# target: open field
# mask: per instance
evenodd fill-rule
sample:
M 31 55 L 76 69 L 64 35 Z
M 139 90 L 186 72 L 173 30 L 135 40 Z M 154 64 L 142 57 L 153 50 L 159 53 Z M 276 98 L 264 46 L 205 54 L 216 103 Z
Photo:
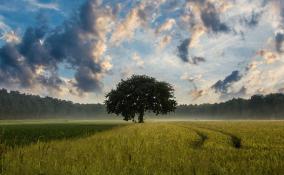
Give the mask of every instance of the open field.
M 171 122 L 150 122 L 143 124 L 133 124 L 123 125 L 119 123 L 105 122 L 63 122 L 32 123 L 22 124 L 7 122 L 0 126 L 2 131 L 1 140 L 2 153 L 1 174 L 19 174 L 23 175 L 38 174 L 119 174 L 234 174 L 283 174 L 284 170 L 284 121 L 211 121 Z

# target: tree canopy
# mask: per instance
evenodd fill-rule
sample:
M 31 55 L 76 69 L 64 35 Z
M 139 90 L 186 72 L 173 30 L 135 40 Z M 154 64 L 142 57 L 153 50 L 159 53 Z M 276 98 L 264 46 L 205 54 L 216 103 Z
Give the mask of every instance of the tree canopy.
M 161 81 L 157 81 L 155 78 L 144 75 L 134 75 L 126 80 L 122 80 L 117 86 L 116 89 L 111 90 L 106 96 L 105 104 L 108 113 L 113 113 L 117 115 L 122 115 L 126 121 L 131 120 L 135 121 L 135 116 L 138 115 L 138 122 L 141 123 L 143 122 L 144 113 L 147 111 L 155 113 L 156 115 L 163 114 L 173 111 L 176 109 L 177 102 L 175 100 L 173 87 L 169 83 Z

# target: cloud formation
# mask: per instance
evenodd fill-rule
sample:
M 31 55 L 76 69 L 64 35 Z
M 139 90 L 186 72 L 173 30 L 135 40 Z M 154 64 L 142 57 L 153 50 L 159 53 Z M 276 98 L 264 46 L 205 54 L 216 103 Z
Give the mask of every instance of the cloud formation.
M 179 46 L 177 47 L 178 51 L 178 55 L 181 59 L 181 60 L 185 62 L 189 62 L 189 57 L 188 59 L 189 55 L 188 50 L 191 39 L 190 38 L 186 38 L 188 39 L 183 40 Z
M 144 11 L 145 6 L 141 4 L 138 7 L 131 9 L 130 13 L 127 16 L 120 24 L 118 24 L 112 35 L 111 41 L 114 43 L 118 44 L 122 41 L 127 39 L 131 39 L 133 37 L 135 30 L 146 22 L 146 15 Z
M 215 33 L 222 32 L 229 32 L 230 30 L 230 28 L 225 23 L 221 22 L 218 10 L 216 8 L 213 3 L 208 2 L 205 4 L 205 8 L 202 10 L 201 14 L 201 18 L 203 22 L 204 26 L 208 27 L 206 28 L 208 29 Z
M 105 39 L 108 29 L 109 22 L 113 20 L 112 10 L 105 7 L 95 0 L 88 0 L 81 8 L 78 15 L 75 20 L 66 21 L 64 25 L 59 27 L 55 30 L 49 32 L 46 24 L 40 24 L 36 27 L 31 27 L 26 30 L 21 42 L 17 44 L 6 43 L 0 50 L 0 68 L 1 66 L 0 76 L 2 80 L 1 84 L 18 84 L 23 87 L 32 87 L 39 84 L 53 88 L 60 89 L 60 85 L 64 83 L 58 74 L 58 64 L 65 62 L 71 66 L 75 71 L 73 86 L 77 88 L 78 91 L 87 92 L 99 91 L 101 87 L 100 81 L 102 77 L 109 69 L 110 63 L 102 58 L 103 54 L 106 50 Z M 38 72 L 45 72 L 39 75 Z
M 172 83 L 178 87 L 179 100 L 185 103 L 190 103 L 193 99 L 197 102 L 214 102 L 233 97 L 244 96 L 255 93 L 274 92 L 283 88 L 283 78 L 281 70 L 284 64 L 283 59 L 284 23 L 283 2 L 279 0 L 243 0 L 239 1 L 209 0 L 187 0 L 183 1 L 171 0 L 133 0 L 119 1 L 97 0 L 87 0 L 78 8 L 79 2 L 63 0 L 52 3 L 48 1 L 30 0 L 22 2 L 16 0 L 4 1 L 0 6 L 0 69 L 1 87 L 25 89 L 47 95 L 51 91 L 56 91 L 62 94 L 82 95 L 86 92 L 94 92 L 103 98 L 103 93 L 115 85 L 122 76 L 129 76 L 134 73 L 148 74 Z M 37 22 L 33 19 L 42 13 L 49 19 Z M 182 79 L 178 78 L 186 72 L 192 76 Z M 273 82 L 271 86 L 259 82 L 260 76 L 263 82 Z M 190 82 L 191 90 L 190 95 L 188 95 L 188 82 Z M 198 75 L 202 75 L 202 80 L 193 79 Z M 224 72 L 233 72 L 229 75 L 224 75 Z M 271 72 L 277 72 L 277 76 Z M 13 11 L 9 10 L 11 6 Z M 70 9 L 74 9 L 73 13 Z
M 235 82 L 239 81 L 242 77 L 242 76 L 239 71 L 233 71 L 231 74 L 226 77 L 225 78 L 224 80 L 220 80 L 215 83 L 211 88 L 215 90 L 215 92 L 218 92 L 224 94 L 228 93 L 228 88 Z
M 186 62 L 194 65 L 198 65 L 200 62 L 204 62 L 206 61 L 204 57 L 194 56 L 190 58 L 189 57 L 189 49 L 191 41 L 191 39 L 189 38 L 184 40 L 183 40 L 179 46 L 177 47 L 178 51 L 178 57 L 180 57 L 183 62 Z

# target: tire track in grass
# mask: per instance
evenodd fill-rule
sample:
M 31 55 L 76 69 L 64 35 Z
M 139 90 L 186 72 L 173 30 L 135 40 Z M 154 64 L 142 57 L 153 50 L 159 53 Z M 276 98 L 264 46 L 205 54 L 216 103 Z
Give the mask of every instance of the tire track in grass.
M 187 129 L 187 130 L 194 131 L 200 138 L 200 140 L 198 140 L 193 144 L 193 148 L 201 148 L 204 144 L 205 142 L 208 138 L 209 137 L 205 134 L 201 132 L 190 127 L 188 127 L 176 124 L 172 124 L 172 125 Z
M 197 128 L 210 130 L 211 131 L 216 132 L 229 136 L 231 138 L 232 146 L 237 149 L 240 149 L 242 146 L 242 142 L 241 138 L 240 138 L 233 134 L 228 132 L 224 132 L 226 131 L 211 128 L 203 127 L 197 127 Z
M 208 137 L 207 135 L 203 133 L 193 129 L 193 132 L 194 130 L 201 139 L 197 141 L 196 142 L 194 146 L 196 147 L 194 148 L 200 148 L 204 145 L 205 141 L 209 138 Z

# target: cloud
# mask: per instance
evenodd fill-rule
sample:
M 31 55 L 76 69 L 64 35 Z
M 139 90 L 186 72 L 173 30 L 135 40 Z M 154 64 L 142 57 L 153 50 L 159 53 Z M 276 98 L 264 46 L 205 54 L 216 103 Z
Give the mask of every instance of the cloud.
M 184 73 L 180 78 L 181 80 L 185 80 L 189 82 L 192 86 L 193 88 L 193 90 L 197 90 L 197 87 L 196 82 L 201 81 L 202 77 L 202 76 L 201 74 L 196 76 L 189 76 L 189 75 L 188 73 Z
M 177 47 L 178 51 L 178 56 L 183 60 L 181 61 L 188 62 L 189 62 L 189 57 L 188 59 L 189 55 L 188 50 L 191 39 L 190 38 L 186 38 L 188 39 L 183 40 L 179 46 Z
M 201 14 L 201 18 L 203 22 L 204 26 L 205 26 L 211 31 L 215 33 L 222 32 L 229 32 L 230 30 L 230 29 L 225 23 L 221 22 L 218 10 L 215 8 L 214 4 L 208 2 L 205 4 L 205 8 L 202 10 Z
M 44 9 L 56 10 L 56 11 L 60 10 L 59 7 L 60 6 L 56 3 L 42 3 L 37 0 L 27 0 L 28 3 L 32 6 L 33 6 L 37 8 Z
M 246 95 L 247 97 L 251 96 L 255 94 L 261 94 L 278 93 L 283 88 L 284 84 L 283 80 L 284 72 L 284 66 L 283 62 L 279 62 L 276 64 L 268 64 L 264 61 L 260 60 L 261 61 L 253 61 L 249 64 L 249 68 L 244 75 L 240 81 L 235 83 L 233 86 L 236 87 L 244 87 L 246 90 Z
M 141 58 L 137 53 L 134 53 L 132 57 L 132 60 L 135 61 L 136 65 L 141 68 L 145 67 L 144 66 L 144 62 Z
M 189 59 L 189 52 L 188 52 L 191 40 L 190 38 L 183 40 L 179 46 L 177 47 L 178 51 L 178 55 L 181 59 L 182 61 L 187 62 L 194 65 L 198 65 L 200 62 L 204 62 L 206 61 L 204 57 L 194 56 Z
M 0 17 L 0 31 L 1 33 L 4 33 L 10 30 L 10 27 L 2 21 L 2 22 Z M 0 16 L 1 17 L 1 16 Z
M 124 67 L 124 68 L 120 70 L 120 76 L 123 78 L 127 78 L 131 76 L 134 72 L 132 68 L 128 66 L 126 67 Z
M 193 28 L 191 37 L 191 41 L 189 47 L 196 47 L 199 43 L 199 38 L 206 32 L 206 28 L 204 27 L 202 26 L 204 25 L 195 25 Z
M 190 94 L 192 98 L 193 102 L 194 101 L 206 94 L 207 93 L 203 90 L 202 90 L 195 89 L 191 91 Z
M 0 40 L 2 40 L 9 43 L 19 43 L 21 39 L 20 38 L 11 28 L 11 27 L 6 24 L 2 21 L 1 20 L 1 15 L 0 18 Z
M 191 63 L 195 65 L 197 65 L 201 62 L 205 62 L 207 60 L 203 57 L 194 56 L 193 58 L 192 56 L 192 60 Z
M 276 51 L 279 53 L 283 53 L 283 45 L 284 37 L 284 33 L 278 32 L 277 34 L 276 32 L 275 39 L 275 43 Z
M 161 40 L 159 44 L 159 47 L 162 49 L 166 47 L 172 40 L 172 37 L 168 35 L 166 36 L 164 36 Z
M 132 9 L 125 19 L 119 24 L 117 26 L 112 34 L 111 38 L 111 42 L 117 44 L 124 40 L 131 39 L 133 36 L 136 29 L 146 22 L 146 18 L 145 14 L 143 10 L 144 6 L 142 6 L 142 5 Z
M 259 23 L 260 18 L 262 14 L 262 12 L 258 12 L 258 13 L 254 11 L 253 10 L 250 17 L 244 17 L 242 20 L 246 25 L 252 28 L 252 27 L 256 27 Z
M 258 55 L 264 58 L 267 64 L 271 64 L 275 62 L 277 60 L 279 60 L 279 58 L 278 54 L 275 53 L 270 51 L 265 50 L 261 50 L 257 52 L 257 56 Z
M 20 38 L 14 31 L 10 31 L 5 33 L 0 37 L 0 39 L 1 39 L 8 43 L 19 43 L 21 39 Z
M 228 92 L 228 88 L 234 83 L 238 81 L 242 78 L 242 76 L 239 71 L 233 71 L 231 74 L 226 77 L 225 78 L 224 80 L 220 80 L 215 83 L 211 88 L 215 90 L 216 94 L 218 92 L 223 94 L 227 94 Z
M 164 23 L 156 29 L 156 33 L 160 33 L 164 31 L 170 31 L 175 24 L 176 24 L 175 19 L 171 19 L 173 18 L 169 19 Z
M 265 17 L 269 19 L 269 21 L 272 25 L 273 28 L 277 30 L 283 30 L 284 26 L 284 2 L 281 0 L 265 0 L 264 6 L 266 6 L 267 12 L 266 10 L 267 15 Z
M 50 32 L 46 24 L 40 24 L 36 27 L 30 27 L 26 30 L 20 43 L 14 44 L 6 43 L 0 50 L 0 70 L 1 84 L 15 84 L 26 88 L 33 87 L 37 85 L 44 86 L 49 86 L 52 88 L 60 89 L 61 84 L 64 83 L 58 75 L 58 64 L 63 63 L 69 64 L 71 68 L 75 71 L 74 79 L 72 84 L 80 92 L 87 92 L 100 91 L 102 84 L 100 81 L 105 73 L 109 71 L 112 66 L 109 58 L 104 58 L 103 55 L 107 48 L 105 43 L 107 33 L 109 32 L 109 25 L 114 18 L 112 13 L 112 9 L 101 5 L 97 0 L 89 0 L 80 8 L 79 15 L 69 20 L 65 21 L 64 25 L 58 27 Z

